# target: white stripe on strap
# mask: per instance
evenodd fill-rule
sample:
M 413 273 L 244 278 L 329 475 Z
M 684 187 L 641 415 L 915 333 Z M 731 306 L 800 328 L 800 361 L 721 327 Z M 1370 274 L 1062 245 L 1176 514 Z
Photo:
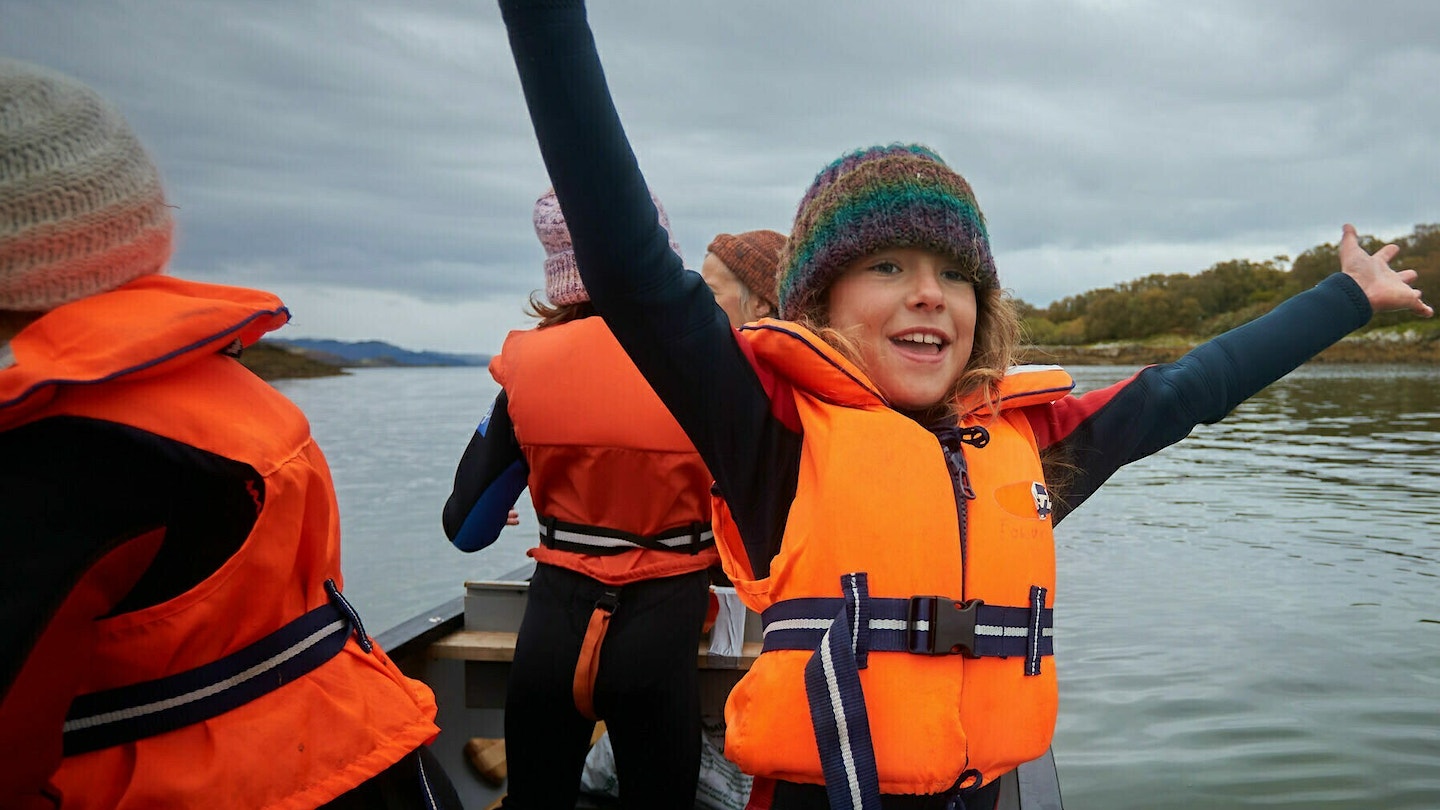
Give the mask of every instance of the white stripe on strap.
M 167 710 L 215 695 L 264 674 L 305 651 L 322 640 L 347 626 L 345 619 L 338 619 L 278 654 L 229 678 L 188 693 L 148 704 L 86 717 L 75 718 L 64 723 L 63 731 L 68 732 L 82 730 Z

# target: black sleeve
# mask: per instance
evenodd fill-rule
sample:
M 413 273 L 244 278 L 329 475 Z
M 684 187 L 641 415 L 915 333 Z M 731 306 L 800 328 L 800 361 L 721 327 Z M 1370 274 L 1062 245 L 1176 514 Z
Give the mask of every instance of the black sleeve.
M 44 626 L 87 569 L 120 542 L 154 528 L 165 527 L 166 539 L 145 573 L 112 612 L 119 614 L 158 604 L 191 589 L 225 563 L 248 537 L 264 498 L 263 480 L 251 467 L 126 426 L 78 417 L 53 417 L 0 433 L 0 618 L 0 693 L 6 689 Z
M 768 570 L 769 558 L 776 552 L 798 473 L 800 437 L 772 414 L 770 401 L 725 316 L 700 276 L 683 268 L 680 258 L 672 251 L 610 96 L 582 2 L 575 0 L 503 0 L 500 4 L 540 149 L 569 228 L 580 272 L 595 308 L 697 448 L 736 518 L 757 576 Z
M 1073 463 L 1075 475 L 1057 494 L 1056 523 L 1080 504 L 1122 466 L 1152 454 L 1188 436 L 1196 425 L 1217 423 L 1247 399 L 1290 372 L 1344 336 L 1368 322 L 1373 312 L 1360 287 L 1350 277 L 1338 272 L 1309 291 L 1294 296 L 1268 314 L 1199 345 L 1176 362 L 1145 368 L 1127 381 L 1077 397 L 1068 398 L 1049 410 L 1049 422 L 1040 428 L 1041 444 L 1059 450 L 1062 458 Z
M 525 487 L 529 471 L 508 413 L 508 394 L 502 389 L 470 441 L 457 467 L 453 489 L 444 507 L 442 521 L 446 535 L 456 546 L 466 551 L 474 551 L 493 543 L 505 526 L 508 513 Z

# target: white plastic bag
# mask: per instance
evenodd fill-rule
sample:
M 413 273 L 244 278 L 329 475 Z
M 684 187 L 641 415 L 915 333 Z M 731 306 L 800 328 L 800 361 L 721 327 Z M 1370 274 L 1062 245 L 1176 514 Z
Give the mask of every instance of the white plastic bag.
M 606 730 L 588 752 L 581 775 L 580 787 L 581 793 L 615 798 L 619 796 L 618 778 L 609 734 Z
M 707 810 L 744 810 L 749 798 L 753 778 L 742 773 L 723 754 L 725 726 L 723 718 L 702 718 L 702 740 L 699 777 L 695 807 Z M 608 731 L 599 738 L 587 755 L 581 777 L 581 792 L 588 795 L 619 798 L 619 785 Z
M 712 590 L 718 605 L 716 620 L 710 632 L 709 655 L 738 659 L 743 650 L 746 615 L 746 608 L 740 600 L 734 587 L 714 586 Z
M 737 767 L 723 755 L 725 728 L 723 718 L 702 717 L 702 742 L 699 780 L 695 807 L 710 810 L 744 810 L 750 795 L 753 779 L 739 771 Z

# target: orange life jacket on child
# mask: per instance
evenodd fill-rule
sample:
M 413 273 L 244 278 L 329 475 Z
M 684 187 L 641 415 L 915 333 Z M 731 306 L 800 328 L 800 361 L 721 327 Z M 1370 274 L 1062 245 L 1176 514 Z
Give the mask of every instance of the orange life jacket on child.
M 710 475 L 694 447 L 599 317 L 589 317 L 544 328 L 511 332 L 489 368 L 506 392 L 510 418 L 529 467 L 528 485 L 544 542 L 529 553 L 539 562 L 565 567 L 613 586 L 710 568 L 718 559 L 710 526 Z
M 72 659 L 45 657 L 53 684 L 79 682 L 65 730 L 66 755 L 53 779 L 69 807 L 309 808 L 329 801 L 371 778 L 434 737 L 436 705 L 428 687 L 403 675 L 365 635 L 337 592 L 341 579 L 338 514 L 330 472 L 300 409 L 222 350 L 252 343 L 289 319 L 277 297 L 257 291 L 148 275 L 113 291 L 60 306 L 26 328 L 11 342 L 16 364 L 0 372 L 0 428 L 7 429 L 50 417 L 71 416 L 120 423 L 247 465 L 257 472 L 255 524 L 241 546 L 225 564 L 189 591 L 156 606 L 92 620 L 94 655 L 80 672 L 63 670 Z M 255 654 L 269 676 L 216 685 L 218 691 L 174 686 L 174 676 Z M 244 691 L 243 702 L 207 718 L 155 733 L 129 730 L 134 716 L 163 719 L 176 702 L 186 711 Z M 98 579 L 108 566 L 96 565 L 79 582 L 68 605 L 87 592 L 109 605 L 124 595 Z M 37 729 L 38 743 L 59 753 L 60 728 Z M 179 697 L 167 702 L 127 693 L 125 687 Z M 18 683 L 45 683 L 46 673 L 23 672 Z M 245 691 L 260 679 L 269 682 L 254 696 Z M 309 670 L 286 668 L 308 660 Z
M 765 650 L 731 693 L 726 708 L 726 755 L 749 774 L 792 782 L 831 784 L 821 752 L 864 769 L 867 745 L 881 794 L 933 794 L 984 783 L 1045 752 L 1053 734 L 1057 703 L 1054 665 L 1040 660 L 1049 654 L 1055 575 L 1049 504 L 1033 432 L 1019 408 L 1058 399 L 1074 386 L 1068 374 L 1057 368 L 1018 370 L 1006 378 L 995 415 L 977 404 L 962 408 L 950 459 L 936 434 L 888 406 L 861 371 L 812 334 L 791 322 L 764 321 L 741 330 L 758 364 L 791 383 L 803 432 L 801 471 L 779 552 L 763 580 L 753 576 L 736 526 L 721 498 L 715 501 L 716 534 L 725 569 L 748 607 L 761 613 L 766 629 Z M 849 659 L 851 693 L 834 670 Z M 949 650 L 962 647 L 968 655 L 924 654 Z

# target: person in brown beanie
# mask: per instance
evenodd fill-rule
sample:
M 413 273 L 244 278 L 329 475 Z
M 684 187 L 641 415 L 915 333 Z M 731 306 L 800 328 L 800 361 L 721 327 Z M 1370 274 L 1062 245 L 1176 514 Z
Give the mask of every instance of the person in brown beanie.
M 777 313 L 778 277 L 780 255 L 787 238 L 775 230 L 754 230 L 736 234 L 723 233 L 716 236 L 707 248 L 707 254 L 701 266 L 701 275 L 714 294 L 716 301 L 726 313 L 733 328 Z
M 79 81 L 27 63 L 0 58 L 0 783 L 0 807 L 458 808 L 458 797 L 426 745 L 438 733 L 430 688 L 405 676 L 369 637 L 341 591 L 339 520 L 329 468 L 300 409 L 236 360 L 242 349 L 290 320 L 287 308 L 270 292 L 182 280 L 162 273 L 172 254 L 174 224 L 158 170 L 119 112 Z

